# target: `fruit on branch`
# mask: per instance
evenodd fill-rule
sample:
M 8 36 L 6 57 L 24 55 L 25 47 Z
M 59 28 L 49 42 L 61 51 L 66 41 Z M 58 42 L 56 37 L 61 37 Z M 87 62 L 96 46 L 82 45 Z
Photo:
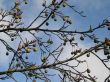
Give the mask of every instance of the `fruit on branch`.
M 78 53 L 80 53 L 82 49 L 79 49 L 75 51 Z
M 55 13 L 53 13 L 51 17 L 52 19 L 55 18 Z
M 83 42 L 84 38 L 81 34 L 80 39 L 81 40 L 82 40 Z
M 68 40 L 67 38 L 65 39 L 64 40 L 65 43 L 69 41 Z
M 45 10 L 45 15 L 47 18 L 48 14 Z
M 33 48 L 33 51 L 36 52 L 37 52 L 37 48 Z
M 1 24 L 0 27 L 3 27 L 5 25 Z
M 107 22 L 106 25 L 108 28 L 109 31 L 110 29 L 110 22 Z
M 23 69 L 23 66 L 19 67 L 22 69 Z
M 73 55 L 77 55 L 78 52 L 76 51 L 72 51 L 71 54 L 71 55 L 75 54 Z
M 35 44 L 34 42 L 33 47 L 36 47 L 36 43 Z
M 54 17 L 54 21 L 57 21 L 56 17 L 55 19 Z
M 108 30 L 110 30 L 110 27 L 108 27 Z
M 6 52 L 7 57 L 9 54 L 9 52 Z
M 95 52 L 98 52 L 100 49 L 99 48 L 95 48 Z
M 72 22 L 69 18 L 71 17 L 67 16 L 64 16 L 63 19 L 63 21 L 68 22 L 66 23 L 72 24 Z
M 28 59 L 28 56 L 26 55 L 25 59 Z
M 90 57 L 90 53 L 89 53 L 85 56 Z
M 70 20 L 68 20 L 67 23 L 72 24 L 72 21 Z
M 27 49 L 26 47 L 26 53 L 30 53 L 31 51 L 32 50 L 28 47 Z
M 110 46 L 110 41 L 107 37 L 105 40 L 105 44 L 108 46 Z
M 14 38 L 11 38 L 11 41 L 14 41 Z
M 71 54 L 72 55 L 75 53 L 72 51 Z
M 66 46 L 66 42 L 64 42 L 63 45 Z
M 56 9 L 59 9 L 60 7 L 60 5 L 56 5 Z
M 109 56 L 108 54 L 107 59 L 110 59 L 110 55 Z
M 46 63 L 46 59 L 47 60 L 45 56 L 44 56 L 42 60 L 43 63 Z
M 46 1 L 44 0 L 43 1 L 42 6 L 45 7 L 46 5 Z
M 49 73 L 48 72 L 45 68 L 45 73 Z
M 8 25 L 7 28 L 10 28 L 10 25 Z
M 98 43 L 100 42 L 96 39 L 94 39 L 94 43 Z
M 46 26 L 50 25 L 48 24 L 50 23 L 46 22 Z
M 106 24 L 109 28 L 110 26 L 110 22 L 107 22 Z
M 28 0 L 23 0 L 25 4 L 28 4 Z
M 10 26 L 13 26 L 15 24 L 11 23 Z
M 22 55 L 20 55 L 19 58 L 22 59 Z
M 70 43 L 76 39 L 73 37 L 69 40 L 70 42 Z
M 32 77 L 33 75 L 30 71 L 28 74 L 29 77 Z
M 88 72 L 86 73 L 90 73 L 91 72 L 90 69 L 85 70 Z
M 104 49 L 104 55 L 106 55 L 110 54 L 109 50 L 108 49 Z

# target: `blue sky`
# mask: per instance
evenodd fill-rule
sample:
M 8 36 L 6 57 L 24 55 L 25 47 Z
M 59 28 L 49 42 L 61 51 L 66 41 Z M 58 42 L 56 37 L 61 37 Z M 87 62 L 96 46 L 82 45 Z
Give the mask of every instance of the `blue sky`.
M 64 12 L 66 15 L 70 15 L 73 22 L 73 24 L 67 29 L 69 30 L 73 30 L 75 29 L 80 30 L 84 30 L 88 29 L 88 28 L 91 24 L 93 28 L 94 27 L 98 26 L 98 24 L 102 22 L 105 18 L 110 19 L 110 0 L 94 0 L 96 1 L 90 0 L 67 0 L 69 1 L 71 5 L 75 5 L 75 9 L 77 9 L 79 11 L 84 11 L 84 15 L 88 16 L 83 18 L 83 17 L 80 16 L 80 15 L 76 13 L 72 10 L 68 8 L 66 8 Z M 43 8 L 42 9 L 40 2 L 41 4 L 42 0 L 28 0 L 31 2 L 28 5 L 22 6 L 23 14 L 24 19 L 23 20 L 26 26 L 28 26 L 28 25 L 32 20 L 33 19 L 34 19 Z M 10 9 L 12 4 L 13 5 L 14 5 L 13 2 L 14 0 L 1 0 L 0 3 L 0 8 Z M 106 30 L 101 30 L 96 32 L 97 36 L 101 38 L 99 39 L 104 39 L 105 35 L 109 37 L 110 39 L 110 32 L 105 29 Z M 6 57 L 2 56 L 5 58 L 5 61 L 3 61 L 4 59 L 0 61 L 1 62 L 0 65 L 1 63 L 0 67 L 1 66 L 0 70 L 4 70 L 2 69 L 8 67 L 3 65 L 2 64 L 3 63 L 6 63 L 6 66 L 8 62 L 10 57 Z M 60 22 L 62 21 L 59 21 L 59 23 L 51 23 L 51 27 L 49 28 L 55 29 L 61 25 Z M 84 46 L 85 47 L 89 45 L 91 45 L 89 41 L 86 41 L 82 43 L 81 42 L 82 46 Z M 17 82 L 24 82 L 24 80 L 23 76 L 19 75 L 14 75 L 21 78 L 17 80 L 19 81 Z M 43 20 L 40 20 L 36 22 L 33 26 L 39 25 L 39 23 Z M 6 80 L 4 81 L 0 80 L 0 82 L 15 82 L 11 80 Z M 30 35 L 25 35 L 26 38 L 27 36 L 30 40 Z M 104 82 L 102 81 L 103 77 L 101 80 L 100 78 L 98 82 Z M 6 39 L 6 41 L 10 40 L 6 38 L 2 38 L 5 39 Z M 45 25 L 43 26 L 46 28 L 48 28 Z M 105 69 L 101 69 L 101 71 L 104 70 L 105 72 Z M 100 67 L 103 65 L 99 65 Z M 31 82 L 30 80 L 27 82 Z M 57 81 L 55 80 L 55 82 L 59 82 Z M 32 36 L 31 39 L 33 39 Z M 18 43 L 18 41 L 15 42 Z M 66 52 L 65 52 L 63 53 L 68 53 Z M 12 46 L 14 46 L 13 44 Z M 83 45 L 87 45 L 85 46 Z M 1 57 L 0 59 L 2 59 Z M 89 59 L 88 61 L 90 61 Z M 100 75 L 99 77 L 101 77 Z M 55 77 L 54 79 L 56 79 Z M 68 46 L 67 47 L 68 49 Z

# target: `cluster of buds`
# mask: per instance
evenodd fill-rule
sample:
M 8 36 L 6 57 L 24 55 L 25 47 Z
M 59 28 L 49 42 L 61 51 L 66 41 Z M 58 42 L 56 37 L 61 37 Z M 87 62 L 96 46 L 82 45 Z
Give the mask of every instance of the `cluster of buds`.
M 110 40 L 107 38 L 106 37 L 104 44 L 105 42 L 104 47 L 104 55 L 107 55 L 107 59 L 110 59 L 110 49 L 109 51 L 110 47 Z
M 32 41 L 29 42 L 29 41 L 25 43 L 21 44 L 18 45 L 18 49 L 16 50 L 21 51 L 24 49 L 26 53 L 30 53 L 32 49 L 35 53 L 37 50 L 35 41 L 36 42 L 35 40 L 34 40 Z
M 10 16 L 11 14 L 15 20 L 15 23 L 19 23 L 22 17 L 21 16 L 22 12 L 20 8 L 20 3 L 21 5 L 20 1 L 16 1 L 15 3 L 15 7 L 9 12 Z
M 56 12 L 53 12 L 51 16 L 52 19 L 56 22 L 57 21 Z
M 105 40 L 105 44 L 108 46 L 110 46 L 110 41 L 107 37 Z
M 52 1 L 52 5 L 53 5 L 55 10 L 58 10 L 60 7 L 59 3 L 55 0 Z
M 17 62 L 16 65 L 12 66 L 16 69 L 19 69 L 17 68 L 23 69 L 24 66 L 23 66 L 21 61 L 18 59 L 15 61 Z M 20 55 L 20 57 L 21 57 L 21 56 Z
M 71 52 L 72 56 L 73 54 L 76 55 L 77 55 L 79 52 L 80 54 L 82 49 L 78 49 L 76 50 Z
M 97 52 L 101 49 L 99 48 L 95 48 L 95 50 L 93 51 Z
M 72 23 L 69 16 L 64 16 L 63 19 L 63 21 L 68 22 L 66 23 L 72 24 Z
M 55 8 L 56 10 L 60 8 L 60 6 L 58 2 L 56 1 L 58 0 L 52 0 L 52 4 Z M 68 0 L 63 0 L 62 5 L 64 7 L 66 7 L 67 6 L 66 1 Z
M 67 0 L 63 0 L 62 6 L 65 7 L 67 6 L 66 1 Z
M 49 38 L 47 42 L 49 44 L 53 44 L 53 42 L 51 38 Z
M 100 42 L 96 39 L 98 38 L 94 38 L 94 43 L 98 43 Z
M 47 60 L 48 59 L 44 56 L 42 59 L 42 62 L 45 64 Z
M 15 10 L 13 16 L 16 20 L 16 24 L 17 23 L 21 20 L 22 17 L 21 16 L 22 13 L 21 10 L 19 6 L 20 6 L 20 2 L 15 2 Z
M 45 17 L 49 16 L 48 15 L 48 11 L 47 10 L 45 11 L 44 12 Z
M 43 0 L 42 6 L 45 7 L 46 7 L 46 0 Z
M 57 21 L 56 14 L 56 12 L 53 12 L 51 16 L 51 18 L 55 21 Z M 47 17 L 48 17 L 49 13 L 47 10 L 45 11 L 44 12 L 44 16 Z M 48 24 L 50 23 L 46 24 L 46 26 L 50 25 Z

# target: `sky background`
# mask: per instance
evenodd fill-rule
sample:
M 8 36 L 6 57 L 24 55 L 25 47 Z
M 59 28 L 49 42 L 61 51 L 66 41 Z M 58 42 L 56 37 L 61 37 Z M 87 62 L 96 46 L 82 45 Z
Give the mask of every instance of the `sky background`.
M 73 22 L 72 26 L 70 26 L 68 30 L 73 30 L 75 29 L 80 30 L 84 30 L 88 29 L 89 26 L 92 25 L 92 27 L 95 27 L 105 19 L 110 19 L 110 0 L 82 0 L 67 0 L 72 4 L 70 5 L 75 5 L 75 8 L 80 11 L 84 11 L 84 15 L 88 16 L 84 18 L 70 9 L 67 9 L 63 12 L 67 15 L 70 15 Z M 42 1 L 43 0 L 28 0 L 31 2 L 26 6 L 22 6 L 23 14 L 24 19 L 23 20 L 25 24 L 25 25 L 29 26 L 28 25 L 32 20 L 33 19 L 37 16 L 39 12 L 43 9 L 41 5 Z M 105 77 L 110 73 L 106 69 L 93 55 L 91 58 L 87 59 L 90 67 L 92 69 L 92 73 L 93 75 L 97 75 L 99 79 L 98 78 L 97 82 L 103 82 L 104 78 Z M 2 52 L 0 51 L 0 70 L 6 69 L 11 57 L 6 57 L 4 53 L 6 52 L 5 48 L 0 41 L 0 49 Z M 15 0 L 0 0 L 0 8 L 3 8 L 7 10 L 11 8 L 14 4 L 13 1 Z M 98 38 L 99 36 L 101 40 L 102 39 L 106 36 L 105 35 L 109 37 L 110 33 L 110 32 L 105 29 L 106 30 L 101 30 L 97 32 L 96 31 Z M 71 56 L 66 54 L 70 54 L 71 48 L 69 44 L 65 47 L 64 53 L 63 51 L 64 56 L 62 57 L 66 58 Z M 12 44 L 10 40 L 7 36 L 2 33 L 0 33 L 0 38 L 3 39 L 13 46 L 15 45 L 13 44 Z M 90 42 L 86 41 L 85 42 L 81 42 L 79 43 L 81 47 L 86 48 L 90 46 L 92 46 L 92 42 L 90 45 Z M 16 75 L 17 74 L 14 75 L 19 76 L 15 78 L 21 78 L 17 80 L 19 81 L 17 82 L 24 82 L 23 76 L 22 76 L 18 74 Z M 33 26 L 38 26 L 41 21 L 42 20 L 38 20 Z M 34 38 L 30 35 L 25 34 L 24 37 L 29 37 L 27 38 L 32 39 Z M 52 29 L 56 29 L 55 27 L 60 25 L 58 23 L 54 28 L 54 23 L 51 24 L 52 28 Z M 4 81 L 0 80 L 0 82 L 15 82 L 11 80 L 6 80 Z M 102 54 L 102 52 L 97 53 L 101 56 Z M 48 0 L 48 4 L 50 1 L 52 0 Z M 73 63 L 74 62 L 69 63 L 72 65 Z M 85 59 L 85 57 L 84 57 L 81 59 Z M 59 82 L 57 81 L 55 80 L 55 82 Z M 110 64 L 110 63 L 108 64 L 109 66 Z M 54 78 L 52 79 L 57 79 L 55 78 Z M 32 82 L 30 81 L 29 81 L 27 82 Z M 16 43 L 18 42 L 17 40 Z

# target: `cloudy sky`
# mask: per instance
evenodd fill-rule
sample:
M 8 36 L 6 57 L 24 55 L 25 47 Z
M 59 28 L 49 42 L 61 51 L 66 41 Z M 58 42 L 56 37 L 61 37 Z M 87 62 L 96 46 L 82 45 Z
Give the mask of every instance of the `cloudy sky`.
M 79 30 L 79 29 L 83 30 L 87 29 L 91 24 L 94 27 L 99 26 L 97 25 L 103 21 L 103 19 L 110 19 L 110 0 L 82 0 L 84 1 L 80 0 L 67 0 L 72 4 L 70 5 L 75 5 L 75 8 L 79 10 L 80 11 L 84 10 L 84 15 L 88 16 L 84 18 L 79 15 L 75 13 L 70 9 L 65 11 L 66 14 L 71 16 L 73 23 L 73 24 L 70 29 L 71 29 L 71 30 L 75 28 Z M 24 5 L 22 10 L 24 11 L 23 17 L 24 16 L 23 22 L 24 20 L 25 24 L 26 25 L 27 25 L 31 22 L 33 18 L 35 18 L 42 9 L 43 9 L 41 5 L 42 1 L 43 0 L 29 0 L 30 2 L 31 3 L 26 6 L 25 7 Z M 92 74 L 97 76 L 100 79 L 97 79 L 97 82 L 103 82 L 105 76 L 106 77 L 110 72 L 108 71 L 107 71 L 105 67 L 93 56 L 91 58 L 87 59 L 90 67 L 92 71 Z M 5 46 L 4 48 L 1 42 L 0 43 L 0 47 L 1 45 L 0 50 L 3 50 L 2 51 L 2 52 L 0 51 L 0 70 L 7 67 L 8 62 L 10 59 L 10 57 L 6 57 L 4 54 L 5 52 Z M 10 6 L 14 4 L 12 2 L 15 0 L 0 0 L 0 8 L 9 9 L 12 7 Z M 97 36 L 101 38 L 102 39 L 103 39 L 105 35 L 109 37 L 110 33 L 110 32 L 106 32 L 102 30 L 97 32 L 98 35 Z M 70 55 L 67 56 L 67 54 L 70 54 L 71 48 L 69 45 L 67 45 L 64 52 L 63 51 L 64 56 L 62 57 L 66 58 Z M 4 39 L 6 41 L 11 44 L 11 42 L 9 38 L 5 35 L 1 33 L 0 34 L 0 39 Z M 83 42 L 85 43 L 80 42 L 80 46 L 84 47 L 82 48 L 88 48 L 86 47 L 91 46 L 93 45 L 88 42 Z M 15 82 L 11 80 L 1 81 L 0 79 L 0 82 Z M 24 82 L 23 81 L 22 77 L 24 76 L 18 76 L 22 79 L 19 79 L 20 82 Z M 25 35 L 25 36 L 31 39 L 34 37 L 32 37 L 30 38 L 30 35 Z M 38 25 L 40 21 L 39 21 L 34 24 L 34 25 Z M 101 57 L 102 53 L 103 52 L 99 52 L 101 53 L 98 53 Z M 48 0 L 48 4 L 50 1 L 52 0 Z M 83 58 L 85 58 L 84 56 Z M 68 13 L 69 12 L 71 13 Z M 110 66 L 110 63 L 109 64 Z

